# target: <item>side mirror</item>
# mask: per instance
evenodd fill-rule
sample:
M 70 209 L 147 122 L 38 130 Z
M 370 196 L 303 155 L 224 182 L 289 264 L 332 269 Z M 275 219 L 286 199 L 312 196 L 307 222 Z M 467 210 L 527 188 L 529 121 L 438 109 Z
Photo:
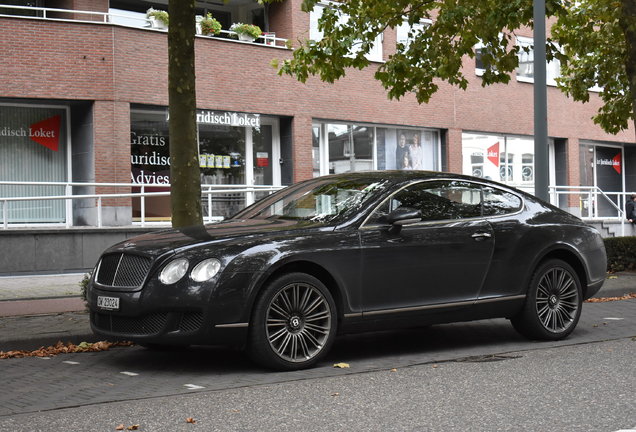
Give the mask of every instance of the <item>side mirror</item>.
M 390 213 L 387 217 L 387 221 L 391 226 L 388 231 L 393 234 L 398 234 L 401 230 L 401 226 L 417 223 L 422 220 L 422 216 L 421 211 L 416 209 L 406 207 L 402 207 L 397 209 Z

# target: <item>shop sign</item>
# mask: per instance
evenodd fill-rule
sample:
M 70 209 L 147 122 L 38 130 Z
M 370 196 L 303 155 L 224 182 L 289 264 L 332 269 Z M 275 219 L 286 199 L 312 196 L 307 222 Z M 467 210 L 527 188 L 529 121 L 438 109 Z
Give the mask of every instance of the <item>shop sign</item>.
M 14 127 L 4 126 L 0 127 L 0 137 L 27 137 L 33 141 L 53 151 L 58 151 L 59 147 L 59 143 L 61 119 L 61 115 L 57 115 L 33 124 L 28 127 Z
M 500 159 L 499 154 L 499 142 L 496 142 L 496 143 L 487 149 L 487 156 L 488 160 L 492 162 L 495 166 L 499 166 Z
M 254 114 L 231 112 L 200 110 L 196 114 L 197 123 L 204 124 L 250 127 L 260 127 L 260 114 Z
M 268 167 L 269 165 L 269 153 L 267 152 L 257 152 L 256 155 L 256 166 L 259 167 Z
M 621 174 L 622 170 L 621 164 L 622 165 L 621 153 L 619 151 L 619 153 L 612 158 L 613 159 L 605 158 L 598 158 L 596 163 L 600 166 L 610 166 L 619 174 Z

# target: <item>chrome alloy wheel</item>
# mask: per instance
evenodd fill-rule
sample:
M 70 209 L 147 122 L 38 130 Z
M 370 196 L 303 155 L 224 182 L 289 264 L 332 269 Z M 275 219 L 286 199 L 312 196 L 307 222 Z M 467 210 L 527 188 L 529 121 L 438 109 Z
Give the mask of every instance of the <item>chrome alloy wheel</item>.
M 564 268 L 560 267 L 553 267 L 546 271 L 542 276 L 538 283 L 536 299 L 536 308 L 538 317 L 543 327 L 548 331 L 554 333 L 560 333 L 568 329 L 574 322 L 580 305 L 579 292 L 574 276 Z
M 314 286 L 304 283 L 293 283 L 284 287 L 273 297 L 267 309 L 266 320 L 266 336 L 271 347 L 280 358 L 290 362 L 304 362 L 311 359 L 320 353 L 328 340 L 332 324 L 331 319 L 332 313 L 329 303 L 323 294 Z

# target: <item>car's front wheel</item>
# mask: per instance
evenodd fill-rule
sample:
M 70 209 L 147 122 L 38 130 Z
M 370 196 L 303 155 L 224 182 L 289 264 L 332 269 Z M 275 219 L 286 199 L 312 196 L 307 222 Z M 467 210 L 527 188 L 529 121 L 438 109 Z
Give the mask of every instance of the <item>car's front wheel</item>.
M 252 315 L 248 344 L 248 353 L 255 362 L 270 368 L 281 370 L 294 370 L 310 367 L 320 360 L 330 348 L 334 340 L 337 326 L 336 307 L 331 294 L 322 282 L 313 276 L 302 273 L 290 273 L 276 279 L 265 288 L 257 300 Z
M 530 339 L 557 340 L 567 337 L 575 328 L 580 317 L 582 306 L 582 289 L 580 281 L 574 269 L 564 261 L 556 259 L 551 259 L 540 264 L 532 276 L 523 310 L 515 317 L 511 321 L 516 330 Z

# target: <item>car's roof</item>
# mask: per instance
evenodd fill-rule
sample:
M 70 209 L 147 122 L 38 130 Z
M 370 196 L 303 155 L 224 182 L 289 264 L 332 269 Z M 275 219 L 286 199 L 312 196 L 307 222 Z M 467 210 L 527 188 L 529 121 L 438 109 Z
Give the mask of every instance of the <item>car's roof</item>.
M 396 183 L 415 180 L 440 179 L 456 179 L 491 184 L 495 186 L 507 189 L 513 189 L 515 188 L 487 179 L 454 173 L 434 171 L 414 170 L 376 170 L 374 171 L 365 171 L 349 172 L 318 177 L 313 179 L 314 180 L 329 178 L 356 179 L 357 178 L 387 180 Z

